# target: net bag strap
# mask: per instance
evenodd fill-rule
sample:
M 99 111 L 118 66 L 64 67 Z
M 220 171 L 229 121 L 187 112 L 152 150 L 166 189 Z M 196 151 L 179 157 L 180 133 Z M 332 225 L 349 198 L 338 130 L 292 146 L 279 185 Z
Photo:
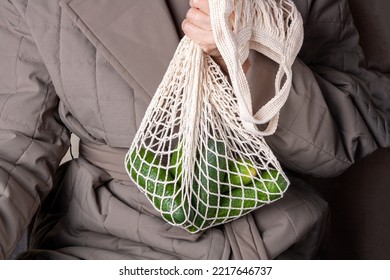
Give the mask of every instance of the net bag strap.
M 277 127 L 280 110 L 288 98 L 292 82 L 292 65 L 299 51 L 303 41 L 303 26 L 301 17 L 294 4 L 288 0 L 210 0 L 210 15 L 214 38 L 217 46 L 226 64 L 233 89 L 238 99 L 239 114 L 245 128 L 257 135 L 269 135 L 274 133 Z M 250 90 L 242 65 L 249 53 L 249 49 L 253 49 L 265 55 L 280 65 L 275 78 L 275 96 L 253 115 L 252 108 L 252 102 Z M 259 131 L 258 124 L 267 124 L 265 129 Z

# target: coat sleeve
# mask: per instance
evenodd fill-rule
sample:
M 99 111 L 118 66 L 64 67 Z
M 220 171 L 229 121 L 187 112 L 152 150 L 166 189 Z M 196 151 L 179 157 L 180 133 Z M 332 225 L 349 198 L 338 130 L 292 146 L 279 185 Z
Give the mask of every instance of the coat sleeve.
M 27 26 L 22 16 L 9 1 L 0 1 L 0 8 L 0 149 L 0 258 L 8 258 L 12 253 L 23 232 L 27 227 L 39 206 L 52 187 L 53 176 L 69 145 L 69 133 L 60 120 L 57 111 L 59 101 L 50 78 Z
M 359 44 L 359 34 L 355 27 L 348 5 L 348 1 L 338 1 L 334 0 L 320 1 L 294 0 L 298 7 L 304 20 L 305 36 L 304 42 L 298 58 L 293 66 L 293 79 L 292 86 L 288 100 L 281 110 L 278 128 L 275 134 L 265 139 L 274 152 L 282 165 L 294 171 L 319 177 L 332 177 L 338 175 L 355 163 L 380 148 L 390 147 L 390 101 L 389 97 L 390 87 L 390 79 L 388 74 L 378 72 L 367 68 L 365 57 Z M 258 80 L 265 75 L 256 73 Z
M 346 170 L 355 160 L 355 156 L 350 141 L 354 139 L 347 139 L 341 130 L 341 122 L 352 122 L 354 126 L 354 108 L 350 106 L 351 111 L 344 111 L 344 119 L 336 120 L 323 94 L 323 89 L 318 83 L 314 73 L 299 59 L 293 64 L 293 71 L 294 75 L 291 90 L 287 101 L 281 111 L 277 131 L 272 135 L 265 138 L 267 142 L 283 166 L 289 169 L 302 174 L 308 174 L 318 177 L 332 177 Z M 350 127 L 350 132 L 359 133 L 363 127 Z M 376 149 L 375 143 L 369 142 L 371 149 Z M 332 88 L 334 93 L 339 94 L 338 88 Z M 343 98 L 343 93 L 338 98 Z
M 332 116 L 323 95 L 322 90 L 317 81 L 313 72 L 301 60 L 297 59 L 292 68 L 293 72 L 293 79 L 288 99 L 280 113 L 277 130 L 273 135 L 264 137 L 277 158 L 284 167 L 299 173 L 321 176 L 331 176 L 347 168 L 352 162 L 346 153 L 337 123 Z M 273 86 L 273 81 L 279 65 L 257 53 L 251 53 L 252 66 L 248 74 L 249 81 L 252 91 L 252 97 L 254 110 L 258 109 L 274 95 Z

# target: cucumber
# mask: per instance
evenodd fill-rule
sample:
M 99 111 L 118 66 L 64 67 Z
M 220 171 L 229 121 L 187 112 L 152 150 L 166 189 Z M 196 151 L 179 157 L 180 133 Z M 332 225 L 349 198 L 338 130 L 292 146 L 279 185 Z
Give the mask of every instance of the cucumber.
M 229 192 L 231 188 L 231 187 L 228 183 L 224 182 L 220 182 L 219 185 L 220 192 L 221 194 L 225 194 Z
M 270 181 L 265 181 L 267 189 L 271 192 L 276 192 L 285 191 L 288 185 L 288 183 L 280 173 L 275 169 L 271 169 L 267 171 L 264 171 L 261 175 L 262 179 L 268 180 Z M 275 181 L 276 178 L 276 183 Z
M 192 188 L 193 193 L 191 197 L 191 201 L 193 208 L 197 209 L 197 213 L 194 218 L 194 222 L 197 227 L 201 228 L 210 225 L 210 220 L 205 222 L 205 219 L 211 219 L 216 217 L 216 213 L 218 202 L 218 195 L 210 193 L 208 193 L 207 188 L 207 178 L 201 173 L 199 173 L 199 169 L 195 166 L 195 176 L 200 176 L 200 181 L 201 185 L 200 187 L 198 183 L 194 178 Z
M 240 215 L 244 215 L 255 208 L 259 207 L 269 202 L 277 199 L 281 197 L 281 193 L 286 190 L 288 183 L 280 173 L 275 169 L 262 172 L 261 177 L 264 181 L 256 180 L 254 185 L 250 184 L 243 188 L 238 187 L 236 188 L 232 188 L 230 192 L 230 197 L 222 197 L 219 204 L 220 208 L 218 210 L 216 223 L 225 222 L 231 220 Z
M 188 209 L 188 203 L 184 201 L 184 207 L 180 205 L 182 205 L 182 195 L 181 191 L 178 191 L 174 197 L 165 197 L 162 199 L 161 206 L 161 210 L 164 212 L 170 212 L 168 213 L 164 213 L 162 214 L 165 219 L 171 223 L 180 224 L 184 223 L 186 220 L 186 213 L 185 209 Z M 174 188 L 173 184 L 168 188 Z M 164 194 L 167 195 L 167 192 Z
M 153 153 L 152 152 L 147 150 L 143 147 L 141 147 L 137 153 L 137 149 L 134 149 L 131 154 L 131 161 L 127 161 L 127 167 L 129 174 L 130 172 L 131 177 L 138 185 L 144 189 L 146 188 L 146 181 L 145 181 L 152 163 L 153 163 L 155 157 Z M 139 174 L 141 173 L 142 175 Z
M 264 171 L 261 175 L 262 179 L 264 179 L 263 184 L 270 194 L 269 197 L 270 201 L 276 200 L 277 199 L 281 197 L 283 192 L 285 191 L 288 185 L 288 183 L 280 173 L 275 169 L 269 169 L 271 170 Z M 260 185 L 256 181 L 256 186 Z
M 227 167 L 226 148 L 225 143 L 221 141 L 217 141 L 213 139 L 208 139 L 207 148 L 203 150 L 203 158 L 207 162 L 201 161 L 201 167 L 204 174 L 205 174 L 214 181 L 219 182 L 224 182 L 227 172 Z M 210 184 L 210 192 L 218 193 L 218 183 L 214 184 Z
M 153 165 L 153 161 L 155 160 L 155 156 L 151 151 L 146 152 L 145 148 L 141 148 L 139 152 L 133 151 L 131 156 L 133 164 L 128 163 L 127 167 L 133 179 L 140 187 L 148 192 L 148 197 L 152 200 L 155 207 L 163 212 L 163 217 L 170 222 L 180 224 L 186 220 L 186 216 L 185 209 L 188 209 L 188 203 L 184 202 L 184 208 L 181 206 L 182 202 L 181 194 L 178 190 L 179 186 L 168 182 L 173 182 L 173 179 L 167 170 Z M 144 158 L 145 162 L 142 162 L 141 158 Z M 170 213 L 175 209 L 174 213 Z
M 220 204 L 219 206 L 221 207 L 218 212 L 218 218 L 226 218 L 243 214 L 247 212 L 260 205 L 256 200 L 257 198 L 257 192 L 252 188 L 244 188 L 246 189 L 239 188 L 235 188 L 231 190 L 230 195 L 232 197 L 225 197 L 221 198 Z M 243 209 L 243 211 L 240 210 Z
M 203 150 L 203 157 L 199 157 L 200 167 L 202 171 L 200 175 L 200 181 L 203 187 L 210 193 L 217 194 L 228 191 L 228 189 L 224 183 L 227 173 L 227 167 L 226 148 L 224 142 L 220 141 L 216 141 L 212 139 L 208 139 L 208 148 Z M 210 199 L 212 204 L 211 205 L 217 206 L 217 200 L 213 199 Z M 197 170 L 195 170 L 196 174 L 198 174 Z M 221 186 L 223 189 L 219 190 Z M 222 186 L 225 185 L 225 187 Z
M 169 171 L 173 178 L 178 178 L 179 183 L 181 183 L 182 173 L 182 169 L 183 161 L 182 156 L 183 158 L 183 145 L 181 141 L 180 145 L 178 144 L 173 152 L 171 157 Z
M 193 179 L 192 190 L 193 192 L 191 202 L 193 208 L 197 209 L 197 213 L 194 217 L 193 221 L 197 228 L 204 228 L 210 225 L 217 216 L 217 212 L 219 200 L 219 195 L 222 191 L 218 189 L 223 185 L 227 172 L 226 148 L 224 142 L 211 139 L 209 139 L 207 143 L 207 149 L 203 146 L 202 153 L 202 157 L 198 156 L 197 157 L 199 165 L 195 165 L 194 171 L 194 175 L 198 180 Z M 225 183 L 224 192 L 228 191 L 228 188 Z M 193 230 L 195 229 L 191 228 L 189 229 Z

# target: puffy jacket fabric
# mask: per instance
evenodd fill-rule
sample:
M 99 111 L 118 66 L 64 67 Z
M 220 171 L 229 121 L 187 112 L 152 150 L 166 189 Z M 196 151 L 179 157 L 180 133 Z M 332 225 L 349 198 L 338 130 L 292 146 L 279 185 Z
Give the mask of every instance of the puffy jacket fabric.
M 191 236 L 169 226 L 162 220 L 135 186 L 117 178 L 82 156 L 58 168 L 61 159 L 68 149 L 70 133 L 77 135 L 82 143 L 123 151 L 128 149 L 150 100 L 162 77 L 180 39 L 177 26 L 189 5 L 181 1 L 168 2 L 151 0 L 135 1 L 116 0 L 114 4 L 108 0 L 97 2 L 89 0 L 43 1 L 13 0 L 0 3 L 0 232 L 0 256 L 5 258 L 10 256 L 21 234 L 36 216 L 33 225 L 30 253 L 24 257 L 94 259 L 99 258 L 196 259 L 314 257 L 328 217 L 327 204 L 300 181 L 293 179 L 295 187 L 281 200 L 222 228 L 216 228 L 199 235 Z M 388 76 L 364 67 L 364 58 L 346 1 L 327 0 L 323 1 L 295 0 L 305 23 L 305 41 L 299 57 L 293 67 L 294 79 L 290 97 L 282 110 L 278 131 L 266 140 L 285 167 L 294 171 L 320 176 L 334 176 L 379 147 L 389 146 L 389 100 L 390 80 Z M 252 54 L 253 66 L 248 74 L 254 99 L 258 99 L 256 106 L 261 106 L 259 75 L 266 68 L 269 75 L 276 66 L 261 55 Z M 115 169 L 125 169 L 120 161 Z M 172 9 L 173 2 L 179 9 Z

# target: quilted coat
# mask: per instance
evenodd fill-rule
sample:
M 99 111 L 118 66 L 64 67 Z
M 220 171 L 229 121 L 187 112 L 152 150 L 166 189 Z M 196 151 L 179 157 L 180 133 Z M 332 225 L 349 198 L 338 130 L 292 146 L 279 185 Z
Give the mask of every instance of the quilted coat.
M 295 0 L 305 24 L 305 42 L 293 68 L 293 86 L 288 100 L 282 111 L 277 132 L 266 139 L 286 170 L 291 170 L 292 186 L 283 199 L 259 209 L 231 223 L 193 235 L 165 223 L 139 190 L 131 183 L 124 170 L 123 159 L 152 96 L 163 76 L 182 34 L 180 25 L 188 8 L 188 1 L 176 0 L 100 0 L 72 0 L 50 1 L 8 0 L 0 3 L 0 258 L 10 257 L 22 233 L 28 228 L 31 248 L 22 258 L 89 259 L 212 259 L 307 258 L 315 257 L 328 218 L 327 204 L 294 175 L 300 173 L 326 177 L 337 175 L 354 163 L 380 147 L 389 147 L 389 105 L 390 77 L 365 67 L 365 60 L 346 0 Z M 252 66 L 248 74 L 255 106 L 259 107 L 273 94 L 269 90 L 276 67 L 273 62 L 259 54 L 251 54 Z M 80 157 L 58 166 L 69 147 L 71 132 L 80 138 Z

